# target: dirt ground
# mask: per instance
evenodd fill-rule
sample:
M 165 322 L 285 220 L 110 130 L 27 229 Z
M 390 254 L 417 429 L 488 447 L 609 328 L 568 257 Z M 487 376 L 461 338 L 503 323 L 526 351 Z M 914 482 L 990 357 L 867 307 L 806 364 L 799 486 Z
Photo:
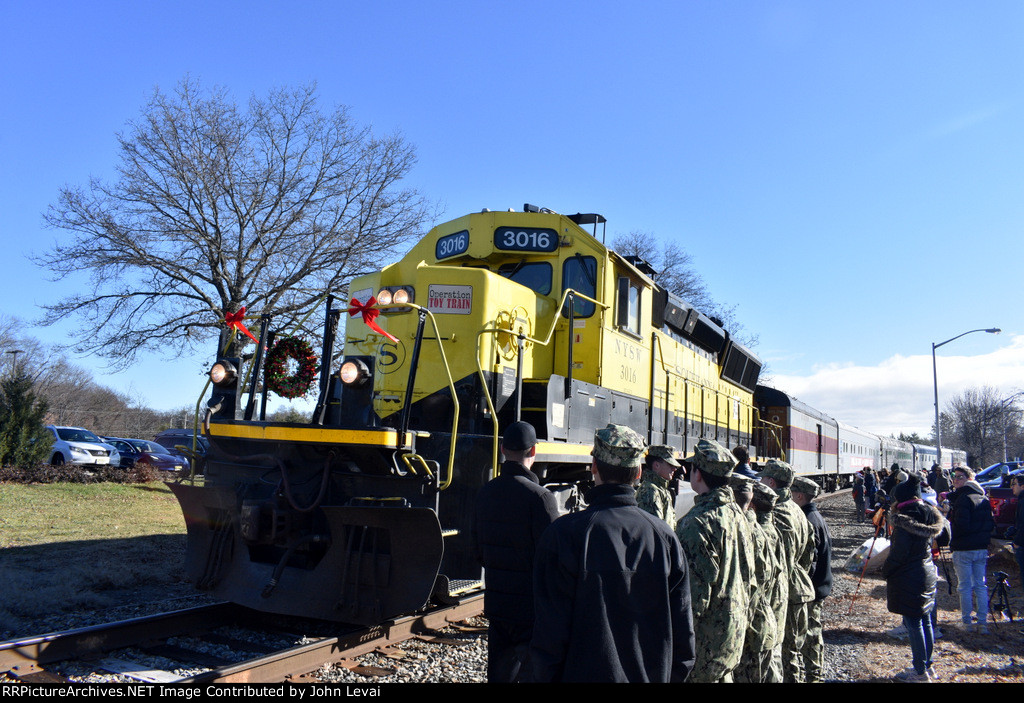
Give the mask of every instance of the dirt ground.
M 933 656 L 935 669 L 941 683 L 1024 682 L 1024 621 L 1020 616 L 1024 611 L 1024 598 L 1015 561 L 1002 542 L 993 541 L 990 547 L 988 578 L 990 592 L 996 581 L 992 576 L 1001 570 L 1009 575 L 1011 621 L 1004 615 L 1000 621 L 988 620 L 989 634 L 969 633 L 961 623 L 955 573 L 947 551 L 945 563 L 939 563 L 939 627 L 945 635 L 936 642 Z M 903 622 L 900 617 L 887 611 L 884 579 L 878 574 L 867 574 L 857 588 L 859 576 L 837 569 L 836 562 L 845 560 L 856 546 L 872 533 L 866 526 L 863 533 L 838 531 L 833 546 L 837 557 L 833 562 L 836 596 L 825 600 L 825 641 L 837 646 L 853 645 L 862 649 L 858 663 L 859 668 L 848 680 L 868 682 L 889 682 L 891 677 L 911 665 L 910 645 L 907 639 L 897 639 L 886 633 Z

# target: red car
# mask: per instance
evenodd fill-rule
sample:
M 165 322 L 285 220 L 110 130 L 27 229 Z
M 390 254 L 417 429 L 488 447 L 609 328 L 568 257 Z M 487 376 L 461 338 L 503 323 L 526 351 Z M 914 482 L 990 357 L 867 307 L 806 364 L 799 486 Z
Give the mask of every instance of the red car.
M 995 524 L 994 536 L 1001 538 L 1005 534 L 1006 529 L 1015 525 L 1015 513 L 1018 498 L 1013 495 L 1012 488 L 1008 487 L 991 488 L 987 490 L 988 499 L 992 507 L 992 513 Z

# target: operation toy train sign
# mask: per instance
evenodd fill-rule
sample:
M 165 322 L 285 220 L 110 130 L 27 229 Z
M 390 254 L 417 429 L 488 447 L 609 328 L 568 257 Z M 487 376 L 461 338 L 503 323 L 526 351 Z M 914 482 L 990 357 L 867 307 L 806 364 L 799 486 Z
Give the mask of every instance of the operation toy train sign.
M 464 285 L 453 285 L 431 284 L 428 289 L 428 299 L 426 307 L 431 312 L 437 314 L 463 314 L 467 315 L 471 313 L 473 293 L 472 286 Z

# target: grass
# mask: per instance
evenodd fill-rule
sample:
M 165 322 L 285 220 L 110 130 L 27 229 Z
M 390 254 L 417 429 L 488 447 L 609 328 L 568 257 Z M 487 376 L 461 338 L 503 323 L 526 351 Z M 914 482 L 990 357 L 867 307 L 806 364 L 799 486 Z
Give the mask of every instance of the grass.
M 184 534 L 184 523 L 180 509 L 169 489 L 162 482 L 143 484 L 79 484 L 65 483 L 26 485 L 9 483 L 0 485 L 0 548 L 20 547 L 84 540 L 124 538 L 163 534 Z
M 0 638 L 6 639 L 55 614 L 108 608 L 138 599 L 157 598 L 184 585 L 185 528 L 182 514 L 174 497 L 162 482 L 139 484 L 83 484 L 61 483 L 32 485 L 0 483 L 0 594 Z

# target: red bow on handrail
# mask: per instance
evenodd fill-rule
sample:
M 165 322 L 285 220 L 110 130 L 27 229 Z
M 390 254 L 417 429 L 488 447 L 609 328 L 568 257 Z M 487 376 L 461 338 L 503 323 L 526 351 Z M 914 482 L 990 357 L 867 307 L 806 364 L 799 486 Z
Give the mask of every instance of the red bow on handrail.
M 377 301 L 375 297 L 371 296 L 365 304 L 361 303 L 355 298 L 351 299 L 348 311 L 350 316 L 362 315 L 363 322 L 373 330 L 385 336 L 393 342 L 398 343 L 398 339 L 382 329 L 377 324 L 375 320 L 380 314 L 380 310 L 374 307 Z
M 235 329 L 241 332 L 258 344 L 258 340 L 246 327 L 244 323 L 246 309 L 243 305 L 236 313 L 226 313 L 224 320 L 229 329 Z

